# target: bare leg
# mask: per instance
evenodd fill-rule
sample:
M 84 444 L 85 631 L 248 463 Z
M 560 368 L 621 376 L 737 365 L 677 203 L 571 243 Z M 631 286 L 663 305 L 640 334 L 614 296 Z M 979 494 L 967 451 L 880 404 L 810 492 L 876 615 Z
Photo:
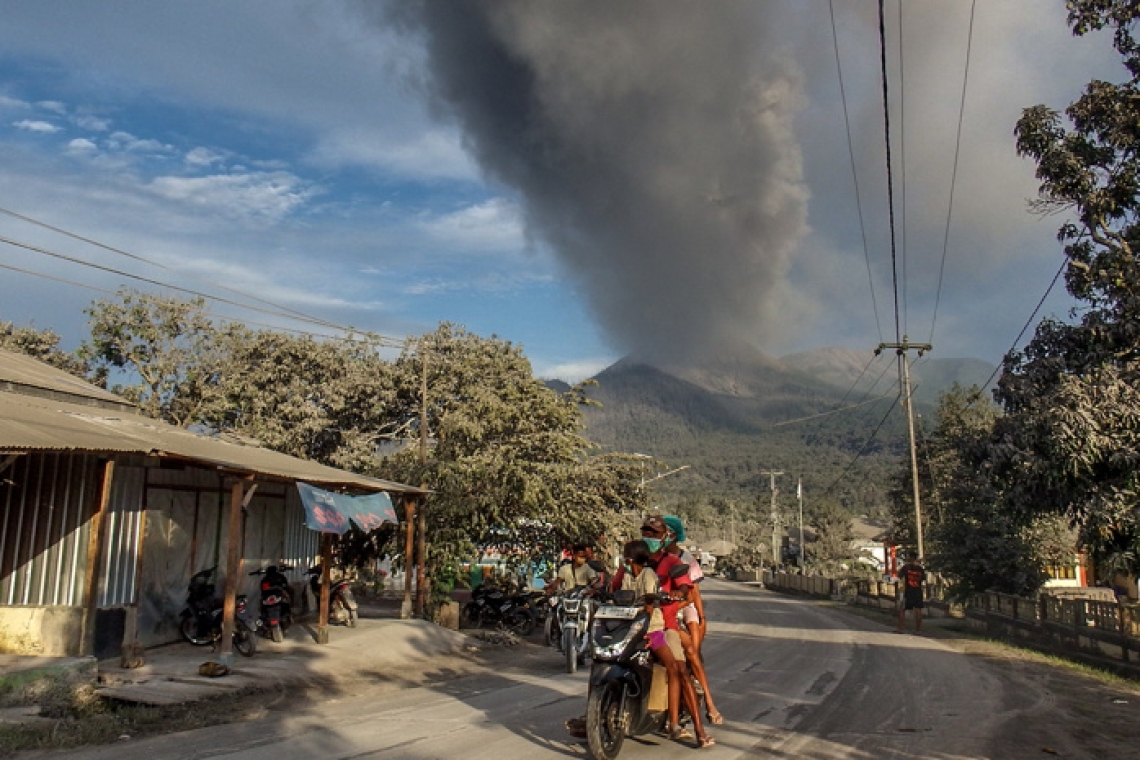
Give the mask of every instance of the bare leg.
M 717 723 L 715 719 L 719 717 L 719 712 L 716 708 L 707 680 L 706 673 L 697 646 L 697 639 L 690 634 L 681 630 L 680 635 L 689 667 L 700 685 L 704 693 L 706 709 L 711 721 Z M 688 623 L 690 631 L 699 627 L 696 622 Z
M 700 715 L 699 702 L 688 669 L 684 663 L 678 663 L 681 674 L 680 683 L 682 694 L 693 721 L 694 732 L 699 746 L 705 742 L 708 736 L 703 726 Z
M 922 619 L 923 617 L 921 608 L 917 607 L 914 609 L 915 629 L 916 633 L 921 632 L 922 626 Z
M 668 645 L 664 645 L 651 650 L 653 654 L 668 671 L 668 713 L 670 730 L 675 729 L 679 724 L 679 711 L 681 696 L 681 687 L 682 675 L 679 662 L 675 659 Z
M 906 627 L 905 614 L 905 606 L 899 606 L 898 611 L 898 622 L 897 631 L 901 633 L 905 632 Z

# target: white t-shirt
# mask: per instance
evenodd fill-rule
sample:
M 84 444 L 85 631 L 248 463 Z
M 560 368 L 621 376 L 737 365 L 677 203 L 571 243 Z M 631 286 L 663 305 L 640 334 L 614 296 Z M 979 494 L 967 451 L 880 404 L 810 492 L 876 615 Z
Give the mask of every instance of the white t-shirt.
M 598 574 L 587 563 L 578 568 L 574 568 L 573 561 L 562 566 L 558 572 L 558 577 L 562 582 L 562 588 L 571 589 L 587 585 L 595 579 Z

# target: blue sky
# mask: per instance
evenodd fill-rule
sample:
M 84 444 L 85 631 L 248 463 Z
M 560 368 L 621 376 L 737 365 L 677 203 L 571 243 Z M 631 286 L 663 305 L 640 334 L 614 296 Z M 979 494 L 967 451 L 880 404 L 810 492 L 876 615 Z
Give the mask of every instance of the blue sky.
M 430 106 L 422 91 L 426 54 L 414 37 L 396 34 L 354 2 L 126 2 L 82 4 L 52 0 L 9 0 L 0 30 L 0 206 L 158 262 L 167 268 L 151 267 L 0 214 L 0 236 L 183 287 L 215 292 L 217 283 L 336 322 L 399 337 L 422 332 L 445 320 L 522 344 L 540 375 L 577 379 L 600 369 L 629 350 L 629 337 L 618 338 L 596 278 L 585 278 L 528 213 L 525 192 L 483 171 L 460 124 Z M 970 356 L 996 362 L 1022 325 L 1062 259 L 1054 237 L 1059 218 L 1037 219 L 1025 211 L 1035 187 L 1031 165 L 1013 154 L 1012 125 L 1022 107 L 1041 102 L 1063 108 L 1091 76 L 1118 76 L 1106 38 L 1071 39 L 1060 0 L 986 0 L 977 13 L 950 243 L 934 341 L 940 356 Z M 787 86 L 785 153 L 793 166 L 805 222 L 788 233 L 782 261 L 760 295 L 772 308 L 748 311 L 760 348 L 776 355 L 834 344 L 869 350 L 879 342 L 854 200 L 826 0 L 759 3 L 779 21 L 783 41 L 761 40 Z M 914 339 L 928 339 L 942 247 L 969 10 L 966 0 L 936 0 L 910 20 L 904 40 L 906 73 L 905 150 L 908 242 L 907 318 Z M 890 290 L 877 56 L 868 3 L 835 2 L 880 322 L 888 334 Z M 55 328 L 72 347 L 84 335 L 83 309 L 98 292 L 0 268 L 0 319 Z M 0 243 L 0 264 L 106 289 L 145 285 Z M 304 325 L 217 304 L 214 313 L 303 329 Z M 1046 313 L 1063 314 L 1068 304 L 1055 295 Z

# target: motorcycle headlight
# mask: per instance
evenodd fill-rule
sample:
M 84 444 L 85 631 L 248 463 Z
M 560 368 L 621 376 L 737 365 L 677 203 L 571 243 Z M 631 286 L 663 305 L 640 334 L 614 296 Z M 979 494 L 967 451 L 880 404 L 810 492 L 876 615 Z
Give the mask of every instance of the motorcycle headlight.
M 643 619 L 637 619 L 629 626 L 624 637 L 603 646 L 596 646 L 594 652 L 594 659 L 617 659 L 629 644 L 642 636 L 647 620 Z

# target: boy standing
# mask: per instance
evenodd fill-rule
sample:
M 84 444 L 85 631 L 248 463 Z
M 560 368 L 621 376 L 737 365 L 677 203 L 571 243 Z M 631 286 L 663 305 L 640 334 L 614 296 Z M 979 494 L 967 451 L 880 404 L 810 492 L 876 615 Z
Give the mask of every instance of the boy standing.
M 924 607 L 923 586 L 925 579 L 925 570 L 918 562 L 918 555 L 914 550 L 907 552 L 907 562 L 900 568 L 898 576 L 902 589 L 902 602 L 898 610 L 898 633 L 906 633 L 906 610 L 914 610 L 915 633 L 921 632 L 922 620 L 922 611 Z

